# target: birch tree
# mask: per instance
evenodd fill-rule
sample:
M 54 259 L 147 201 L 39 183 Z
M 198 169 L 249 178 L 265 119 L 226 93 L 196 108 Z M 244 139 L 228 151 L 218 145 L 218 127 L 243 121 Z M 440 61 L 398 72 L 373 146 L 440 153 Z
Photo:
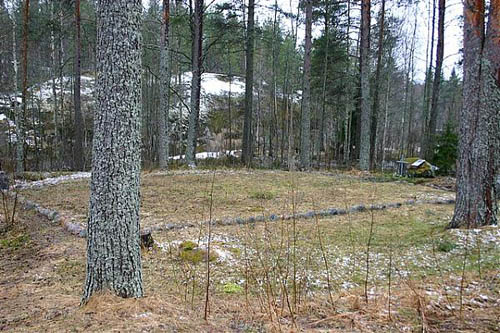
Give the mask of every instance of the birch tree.
M 301 146 L 300 155 L 301 167 L 306 170 L 310 168 L 310 139 L 311 105 L 311 62 L 312 40 L 312 0 L 306 0 L 306 6 L 305 47 L 304 63 L 303 84 L 302 109 L 301 124 Z

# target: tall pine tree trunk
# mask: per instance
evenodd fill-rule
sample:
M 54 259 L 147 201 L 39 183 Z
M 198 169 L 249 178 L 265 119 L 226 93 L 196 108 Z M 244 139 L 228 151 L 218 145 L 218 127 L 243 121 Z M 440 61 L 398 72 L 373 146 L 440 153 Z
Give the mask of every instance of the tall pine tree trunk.
M 186 163 L 191 167 L 195 167 L 196 163 L 195 158 L 198 133 L 198 128 L 200 108 L 201 79 L 202 71 L 202 50 L 203 16 L 203 0 L 194 0 L 195 4 L 193 19 L 193 24 L 192 63 L 192 71 L 191 94 L 190 108 L 186 154 Z
M 25 133 L 24 127 L 25 123 L 27 110 L 28 96 L 28 37 L 30 5 L 30 0 L 25 0 L 24 11 L 23 34 L 22 64 L 23 76 L 22 106 L 22 114 L 19 114 L 16 120 L 16 133 L 17 137 L 16 154 L 16 172 L 20 173 L 24 172 L 25 152 L 24 153 Z
M 370 14 L 371 0 L 362 0 L 361 15 L 362 16 L 361 23 L 360 61 L 361 89 L 361 125 L 360 140 L 359 163 L 360 170 L 368 170 L 370 167 L 370 144 L 372 113 L 369 98 L 370 100 L 370 63 L 369 59 L 370 43 Z
M 169 145 L 169 123 L 168 125 L 169 109 L 170 72 L 169 53 L 169 27 L 170 13 L 169 0 L 163 0 L 163 9 L 161 33 L 160 48 L 160 101 L 158 137 L 158 156 L 160 169 L 167 169 L 168 165 Z
M 113 1 L 99 0 L 97 16 L 97 79 L 96 86 L 97 108 L 95 112 L 91 188 L 87 234 L 87 258 L 86 279 L 83 302 L 87 301 L 97 291 L 108 290 L 122 297 L 143 297 L 141 258 L 139 236 L 139 200 L 141 144 L 141 17 L 142 5 L 140 0 L 117 0 Z
M 437 43 L 436 66 L 434 73 L 434 77 L 432 89 L 431 105 L 429 117 L 429 124 L 428 129 L 425 134 L 423 149 L 423 156 L 427 159 L 431 159 L 433 154 L 432 147 L 432 141 L 436 133 L 437 121 L 437 109 L 439 97 L 441 81 L 442 68 L 444 52 L 444 33 L 445 15 L 446 5 L 445 0 L 439 0 L 438 17 L 438 39 Z
M 311 106 L 311 62 L 312 40 L 312 0 L 306 0 L 306 9 L 305 44 L 304 66 L 303 81 L 302 112 L 301 121 L 301 149 L 300 153 L 301 167 L 307 171 L 310 167 L 310 128 Z
M 249 0 L 248 7 L 246 47 L 246 61 L 245 102 L 244 121 L 242 147 L 242 161 L 246 166 L 251 166 L 253 154 L 252 144 L 253 140 L 252 131 L 252 116 L 253 94 L 253 69 L 254 47 L 254 6 L 255 8 L 254 0 Z
M 84 170 L 83 131 L 84 127 L 81 109 L 81 98 L 80 94 L 81 78 L 81 65 L 80 61 L 81 55 L 80 26 L 80 0 L 75 0 L 75 47 L 74 70 L 74 114 L 75 118 L 74 123 L 74 170 Z
M 375 166 L 376 139 L 377 135 L 378 116 L 380 93 L 379 91 L 380 87 L 380 82 L 381 80 L 380 75 L 382 64 L 383 43 L 384 37 L 385 13 L 385 0 L 382 0 L 380 12 L 379 29 L 378 41 L 377 60 L 373 96 L 373 106 L 371 127 L 370 150 L 370 159 L 371 163 L 370 167 L 372 170 Z
M 473 228 L 484 225 L 496 223 L 493 182 L 494 173 L 491 144 L 491 129 L 492 113 L 498 113 L 499 100 L 498 87 L 498 72 L 492 74 L 488 55 L 498 54 L 499 44 L 498 36 L 494 36 L 494 32 L 498 33 L 498 14 L 498 0 L 492 1 L 492 9 L 490 13 L 490 28 L 487 33 L 488 37 L 485 44 L 484 35 L 484 21 L 485 5 L 484 0 L 467 0 L 464 4 L 464 64 L 463 105 L 460 117 L 459 140 L 459 154 L 457 168 L 456 201 L 454 215 L 449 225 L 450 228 L 461 227 Z

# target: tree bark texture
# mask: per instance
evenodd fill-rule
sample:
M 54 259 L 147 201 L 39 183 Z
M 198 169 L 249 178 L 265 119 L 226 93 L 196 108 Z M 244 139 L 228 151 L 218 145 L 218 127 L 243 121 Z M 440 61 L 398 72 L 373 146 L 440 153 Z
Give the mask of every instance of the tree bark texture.
M 485 5 L 484 0 L 465 0 L 464 5 L 464 71 L 463 94 L 463 105 L 460 116 L 459 141 L 459 153 L 457 169 L 456 203 L 454 215 L 449 225 L 450 228 L 461 227 L 473 228 L 479 226 L 491 224 L 496 222 L 494 207 L 493 178 L 494 174 L 492 166 L 490 140 L 490 129 L 491 115 L 488 103 L 490 96 L 488 90 L 483 88 L 487 76 L 491 77 L 491 73 L 488 73 L 488 66 L 483 66 L 484 20 Z M 494 43 L 487 40 L 486 46 L 487 50 Z M 496 21 L 494 11 L 489 18 Z M 493 29 L 489 29 L 488 36 Z M 494 112 L 499 112 L 497 107 Z M 498 90 L 495 95 L 498 97 Z M 498 9 L 496 15 L 498 19 Z
M 379 30 L 378 41 L 377 60 L 375 78 L 373 96 L 373 106 L 371 127 L 370 146 L 370 160 L 371 164 L 370 167 L 372 170 L 375 166 L 375 151 L 377 132 L 379 103 L 380 95 L 379 91 L 380 87 L 380 82 L 381 80 L 380 75 L 382 64 L 383 43 L 384 37 L 385 13 L 385 0 L 382 1 L 380 12 Z
M 163 0 L 163 9 L 161 35 L 160 48 L 160 101 L 159 120 L 158 151 L 159 165 L 160 169 L 167 169 L 168 165 L 169 147 L 169 126 L 168 122 L 169 110 L 170 73 L 169 54 L 169 23 L 170 15 L 169 0 Z
M 17 60 L 16 29 L 16 20 L 14 15 L 12 15 L 12 48 L 13 68 L 14 76 L 13 80 L 14 100 L 14 112 L 16 127 L 16 173 L 22 173 L 24 170 L 24 119 L 22 109 L 19 107 L 17 98 L 18 84 L 18 65 Z
M 139 206 L 141 123 L 141 17 L 142 5 L 140 0 L 119 0 L 113 1 L 99 0 L 98 4 L 97 21 L 97 80 L 96 84 L 97 106 L 94 118 L 94 132 L 91 188 L 87 234 L 87 270 L 83 302 L 87 301 L 94 292 L 107 289 L 122 297 L 142 297 L 143 293 L 139 231 Z
M 442 68 L 444 52 L 444 26 L 445 22 L 446 0 L 439 0 L 438 15 L 438 37 L 437 46 L 436 63 L 432 91 L 429 126 L 427 131 L 425 133 L 425 143 L 423 149 L 424 157 L 427 159 L 431 159 L 433 154 L 432 148 L 432 144 L 437 128 L 437 110 L 440 91 Z
M 306 3 L 305 46 L 304 64 L 303 83 L 302 110 L 301 121 L 301 148 L 300 153 L 301 167 L 306 170 L 310 168 L 310 138 L 311 104 L 311 62 L 312 40 L 312 0 L 307 0 Z
M 198 134 L 198 126 L 200 107 L 201 79 L 202 69 L 202 56 L 203 10 L 203 0 L 194 0 L 195 6 L 193 21 L 193 33 L 192 56 L 192 71 L 191 94 L 189 121 L 187 137 L 186 160 L 187 164 L 191 167 L 195 167 L 195 162 L 196 146 Z
M 361 170 L 368 170 L 370 167 L 370 135 L 372 116 L 372 112 L 369 99 L 370 99 L 370 64 L 369 60 L 370 40 L 370 14 L 371 0 L 362 0 L 361 15 L 362 16 L 361 23 L 360 61 L 361 91 L 361 125 L 360 140 L 359 165 Z
M 20 111 L 16 118 L 16 134 L 17 138 L 16 151 L 16 172 L 20 173 L 24 172 L 24 155 L 25 133 L 24 127 L 25 123 L 27 109 L 28 95 L 28 46 L 29 23 L 30 5 L 30 0 L 25 0 L 24 11 L 22 57 L 23 84 L 22 97 L 22 113 Z M 17 104 L 17 97 L 16 102 Z
M 80 94 L 81 80 L 81 44 L 80 31 L 81 33 L 80 24 L 80 0 L 75 0 L 75 45 L 74 68 L 74 121 L 74 151 L 73 149 L 74 157 L 74 170 L 84 170 L 84 164 L 83 131 L 84 127 L 81 106 L 81 98 Z
M 245 93 L 245 106 L 242 147 L 242 161 L 246 166 L 251 166 L 253 154 L 253 149 L 252 145 L 253 141 L 252 128 L 253 94 L 253 71 L 254 49 L 254 9 L 255 5 L 254 0 L 249 0 L 248 6 L 246 48 L 246 70 Z
M 482 77 L 483 81 L 483 98 L 481 98 L 483 110 L 481 111 L 487 114 L 487 118 L 489 131 L 489 150 L 490 148 L 489 168 L 490 172 L 489 179 L 493 188 L 493 193 L 490 198 L 486 198 L 488 202 L 491 200 L 493 214 L 491 218 L 490 224 L 499 223 L 495 214 L 498 213 L 498 205 L 495 198 L 499 198 L 500 189 L 497 176 L 498 177 L 500 173 L 500 0 L 491 0 L 490 4 L 485 46 Z

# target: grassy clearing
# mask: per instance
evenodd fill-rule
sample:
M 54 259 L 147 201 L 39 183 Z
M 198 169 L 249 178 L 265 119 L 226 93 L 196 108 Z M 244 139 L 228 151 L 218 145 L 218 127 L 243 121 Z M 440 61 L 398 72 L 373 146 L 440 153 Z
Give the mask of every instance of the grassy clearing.
M 121 299 L 105 293 L 95 296 L 86 307 L 79 307 L 85 275 L 85 240 L 73 237 L 62 229 L 28 212 L 22 211 L 17 226 L 0 239 L 13 239 L 21 234 L 29 236 L 29 246 L 2 248 L 0 260 L 0 299 L 5 306 L 0 307 L 0 329 L 15 331 L 76 331 L 276 332 L 285 331 L 330 332 L 410 332 L 426 330 L 432 332 L 494 332 L 499 330 L 500 291 L 500 231 L 498 227 L 483 228 L 479 231 L 451 231 L 444 229 L 453 212 L 453 206 L 425 204 L 318 219 L 282 220 L 251 225 L 219 226 L 212 229 L 211 258 L 210 314 L 207 322 L 203 321 L 206 263 L 206 225 L 170 232 L 154 232 L 155 246 L 152 251 L 143 251 L 143 274 L 146 297 L 142 299 Z M 232 176 L 245 190 L 218 176 L 216 187 L 231 189 L 232 196 L 245 195 L 244 203 L 259 202 L 261 211 L 279 208 L 271 203 L 281 197 L 287 203 L 282 210 L 290 214 L 294 201 L 296 211 L 319 208 L 324 187 L 314 180 L 310 188 L 291 191 L 286 177 L 267 172 L 255 175 L 242 172 Z M 343 208 L 343 204 L 382 202 L 395 189 L 384 185 L 407 187 L 413 191 L 405 196 L 444 195 L 440 192 L 420 186 L 388 183 L 376 184 L 337 177 L 337 185 L 346 186 L 353 202 L 335 198 L 332 205 Z M 198 200 L 205 200 L 192 206 L 208 210 L 209 175 L 175 175 L 163 176 L 144 176 L 143 193 L 163 186 L 176 176 L 182 187 L 204 189 Z M 250 183 L 267 176 L 273 180 L 282 176 L 282 185 L 266 187 Z M 152 214 L 145 207 L 159 207 L 166 198 L 157 197 L 175 191 L 171 188 L 142 206 L 145 214 Z M 216 191 L 215 211 L 222 214 L 240 212 L 242 205 L 228 213 Z M 348 184 L 372 186 L 364 194 Z M 66 184 L 80 191 L 85 182 Z M 183 209 L 197 217 L 192 207 Z M 266 200 L 267 193 L 276 196 Z M 260 199 L 249 198 L 252 193 Z M 47 190 L 61 189 L 57 186 Z
M 297 211 L 310 211 L 314 209 L 343 208 L 357 204 L 385 203 L 415 199 L 428 199 L 452 196 L 449 193 L 424 186 L 407 183 L 365 181 L 354 176 L 344 174 L 326 175 L 319 173 L 291 173 L 279 171 L 254 171 L 250 172 L 229 170 L 217 172 L 214 189 L 214 218 L 221 219 L 232 217 L 248 217 L 263 214 L 280 214 L 292 212 L 291 192 L 295 190 L 297 202 L 301 202 Z M 142 202 L 141 210 L 142 226 L 150 226 L 170 222 L 203 221 L 208 219 L 208 202 L 211 179 L 211 173 L 192 173 L 172 172 L 168 174 L 144 174 L 142 178 L 141 194 Z M 23 190 L 22 195 L 45 206 L 74 216 L 82 222 L 86 221 L 89 192 L 88 181 L 78 181 L 37 189 Z

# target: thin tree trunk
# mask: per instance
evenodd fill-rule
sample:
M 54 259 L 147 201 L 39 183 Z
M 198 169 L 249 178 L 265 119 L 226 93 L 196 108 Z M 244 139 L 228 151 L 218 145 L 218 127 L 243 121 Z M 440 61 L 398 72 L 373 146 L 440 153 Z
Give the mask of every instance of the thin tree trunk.
M 324 149 L 324 126 L 327 102 L 327 96 L 326 91 L 328 75 L 328 64 L 329 44 L 330 40 L 329 35 L 329 24 L 330 20 L 329 5 L 328 1 L 325 5 L 325 11 L 324 18 L 325 22 L 324 31 L 324 35 L 326 39 L 326 50 L 324 58 L 323 67 L 323 74 L 321 106 L 321 112 L 319 117 L 318 132 L 316 146 L 316 154 L 318 169 L 320 166 L 320 161 L 321 153 Z
M 304 62 L 303 85 L 302 105 L 301 128 L 301 152 L 300 150 L 301 167 L 307 171 L 310 167 L 310 127 L 311 105 L 311 62 L 312 40 L 312 0 L 306 0 L 305 7 L 306 12 L 305 35 L 305 49 Z
M 254 0 L 249 0 L 248 7 L 246 46 L 246 58 L 245 91 L 245 106 L 242 149 L 242 162 L 247 166 L 251 166 L 253 155 L 252 143 L 253 139 L 252 132 L 253 82 L 253 69 L 254 47 L 254 6 L 255 8 Z
M 438 17 L 438 39 L 437 43 L 436 66 L 434 73 L 430 113 L 429 117 L 430 119 L 428 129 L 425 134 L 423 149 L 423 156 L 427 159 L 431 159 L 433 154 L 432 147 L 432 141 L 436 133 L 437 121 L 437 109 L 440 90 L 442 69 L 444 50 L 444 26 L 445 22 L 446 0 L 439 0 Z
M 74 109 L 75 114 L 74 129 L 75 136 L 74 141 L 75 142 L 74 149 L 74 166 L 75 170 L 84 170 L 84 158 L 83 135 L 83 119 L 81 109 L 81 99 L 80 95 L 81 79 L 81 65 L 80 61 L 81 55 L 80 26 L 80 0 L 75 0 L 75 47 L 74 70 L 74 75 L 75 79 L 74 84 Z
M 82 302 L 86 302 L 96 291 L 109 290 L 122 297 L 143 297 L 141 257 L 139 235 L 139 208 L 141 125 L 141 15 L 142 5 L 140 0 L 117 0 L 113 1 L 99 0 L 97 16 L 97 69 L 98 75 L 96 84 L 97 108 L 95 112 L 91 188 L 87 232 L 87 261 L 85 289 Z
M 432 11 L 431 34 L 431 38 L 430 42 L 431 50 L 430 49 L 428 68 L 426 73 L 424 89 L 424 101 L 423 110 L 422 133 L 421 148 L 421 152 L 423 152 L 425 148 L 425 141 L 427 136 L 429 121 L 429 115 L 431 104 L 430 91 L 431 87 L 432 75 L 432 67 L 434 52 L 435 25 L 436 7 L 436 0 L 429 0 L 432 1 Z
M 361 19 L 360 65 L 361 85 L 361 122 L 359 164 L 360 170 L 368 170 L 370 166 L 370 144 L 372 113 L 369 99 L 370 97 L 370 86 L 369 82 L 370 74 L 370 62 L 369 58 L 370 44 L 370 12 L 371 0 L 362 0 Z
M 23 108 L 22 113 L 16 120 L 16 127 L 20 128 L 16 131 L 18 143 L 17 141 L 16 168 L 16 172 L 20 173 L 24 172 L 24 161 L 25 163 L 24 154 L 24 145 L 25 139 L 24 126 L 27 112 L 28 94 L 28 47 L 29 12 L 30 0 L 25 0 L 24 12 L 23 33 L 23 58 L 22 62 L 23 78 L 22 105 Z
M 390 78 L 390 73 L 388 70 L 387 77 L 387 87 L 385 99 L 385 103 L 384 124 L 383 131 L 382 138 L 383 136 L 382 147 L 382 168 L 383 170 L 385 164 L 386 158 L 386 151 L 388 127 L 388 123 L 389 119 L 388 114 L 388 104 L 390 92 L 391 85 Z
M 169 112 L 169 103 L 171 71 L 169 60 L 169 29 L 170 13 L 169 0 L 163 0 L 163 9 L 161 35 L 160 48 L 160 106 L 158 124 L 159 122 L 158 135 L 158 156 L 160 169 L 168 169 L 169 145 L 169 126 L 168 122 Z
M 24 172 L 24 134 L 24 119 L 23 112 L 18 102 L 18 64 L 17 60 L 16 25 L 16 20 L 14 14 L 12 17 L 12 48 L 13 66 L 14 76 L 13 80 L 14 96 L 14 105 L 16 129 L 16 173 L 20 173 Z
M 52 84 L 53 106 L 53 115 L 54 131 L 52 147 L 53 151 L 53 158 L 55 162 L 55 166 L 58 168 L 59 164 L 58 143 L 58 104 L 57 100 L 56 79 L 57 72 L 56 67 L 55 42 L 54 28 L 53 26 L 51 27 L 50 40 L 51 56 Z M 50 8 L 50 17 L 52 22 L 54 22 L 54 3 L 52 0 Z M 54 165 L 51 166 L 54 168 Z
M 195 158 L 198 132 L 199 115 L 200 111 L 200 105 L 202 58 L 203 18 L 203 0 L 194 0 L 195 5 L 193 21 L 193 33 L 192 56 L 192 71 L 191 96 L 189 120 L 186 153 L 186 163 L 192 168 L 196 166 Z
M 378 120 L 378 116 L 380 93 L 379 94 L 380 84 L 380 75 L 382 64 L 383 42 L 384 36 L 385 14 L 385 0 L 382 0 L 380 12 L 379 29 L 378 41 L 377 60 L 373 95 L 374 99 L 373 101 L 370 144 L 370 159 L 371 163 L 370 168 L 374 169 L 376 163 L 375 156 L 376 141 Z

